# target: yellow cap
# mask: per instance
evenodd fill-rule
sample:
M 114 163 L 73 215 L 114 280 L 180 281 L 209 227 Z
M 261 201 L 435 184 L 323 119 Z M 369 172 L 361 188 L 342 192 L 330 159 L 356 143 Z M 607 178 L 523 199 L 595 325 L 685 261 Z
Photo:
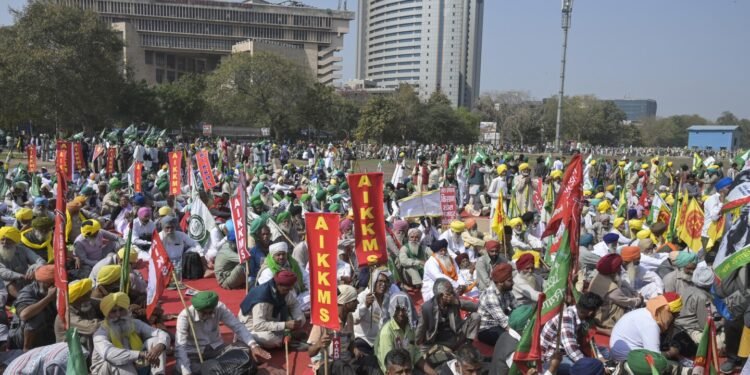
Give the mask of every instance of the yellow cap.
M 518 226 L 523 224 L 523 220 L 519 217 L 518 217 L 511 219 L 509 222 L 509 226 L 514 227 Z
M 100 285 L 109 285 L 115 282 L 120 280 L 121 266 L 119 265 L 106 265 L 99 270 L 97 274 L 97 283 Z
M 507 171 L 507 165 L 503 164 L 502 164 L 498 166 L 496 170 L 498 175 L 501 175 Z
M 159 208 L 158 213 L 160 217 L 168 216 L 172 214 L 173 212 L 173 211 L 170 207 L 166 206 L 162 206 L 164 207 Z
M 453 232 L 459 233 L 464 232 L 466 224 L 459 220 L 455 220 L 450 223 L 450 227 Z
M 626 162 L 625 164 L 625 161 L 621 160 L 622 161 L 618 161 L 618 166 L 625 166 Z
M 613 224 L 614 228 L 618 228 L 619 227 L 623 224 L 625 219 L 622 217 L 618 217 L 614 219 Z
M 638 230 L 642 229 L 643 225 L 643 224 L 642 220 L 634 219 L 632 219 L 628 221 L 628 223 L 630 230 Z
M 597 210 L 601 213 L 605 213 L 609 211 L 611 207 L 611 203 L 607 200 L 605 200 L 598 204 Z
M 137 261 L 138 257 L 138 249 L 136 248 L 131 247 L 129 254 L 129 263 L 133 263 Z M 125 255 L 125 252 L 126 248 L 124 247 L 119 250 L 118 251 L 118 255 L 119 259 L 123 260 Z
M 583 195 L 587 197 L 592 195 L 592 191 L 590 190 L 584 190 Z
M 651 231 L 648 229 L 643 229 L 639 231 L 638 231 L 636 235 L 637 239 L 639 239 L 640 240 L 649 238 L 651 235 Z
M 593 159 L 590 161 L 590 165 L 596 165 L 596 161 L 597 160 Z
M 68 287 L 69 301 L 71 303 L 73 303 L 92 290 L 93 284 L 92 280 L 89 278 L 85 278 L 83 279 L 77 280 L 70 282 Z
M 519 171 L 521 171 L 529 169 L 530 167 L 528 163 L 523 163 L 519 165 Z
M 642 169 L 647 169 L 649 168 L 649 164 L 647 163 L 643 163 L 642 165 Z
M 85 235 L 85 236 L 89 236 L 95 234 L 100 230 L 101 230 L 101 225 L 98 220 L 91 219 L 83 222 L 81 226 L 81 233 Z
M 613 184 L 611 184 L 606 186 L 606 191 L 611 192 L 613 192 L 615 188 L 615 185 Z
M 9 239 L 15 243 L 19 243 L 21 240 L 21 235 L 20 231 L 16 228 L 12 226 L 6 226 L 1 228 L 0 229 L 0 239 L 5 239 L 5 238 Z
M 30 209 L 25 207 L 20 209 L 15 213 L 15 218 L 20 221 L 28 221 L 33 219 L 33 211 Z

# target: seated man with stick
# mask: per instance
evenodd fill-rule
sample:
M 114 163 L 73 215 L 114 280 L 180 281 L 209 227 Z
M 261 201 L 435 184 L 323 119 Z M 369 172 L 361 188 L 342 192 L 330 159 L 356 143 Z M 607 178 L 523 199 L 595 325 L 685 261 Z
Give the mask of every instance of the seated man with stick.
M 164 374 L 166 363 L 166 351 L 170 343 L 169 335 L 164 331 L 154 328 L 139 320 L 131 318 L 129 310 L 130 300 L 126 293 L 116 292 L 108 295 L 102 299 L 100 307 L 105 319 L 94 335 L 94 352 L 92 358 L 91 373 L 96 375 L 123 374 L 134 375 L 139 373 L 139 369 L 151 367 L 151 374 Z
M 305 316 L 301 310 L 292 290 L 297 281 L 297 277 L 293 272 L 286 270 L 281 270 L 269 281 L 251 289 L 241 304 L 239 317 L 247 329 L 252 331 L 256 340 L 263 348 L 270 349 L 281 347 L 285 330 L 294 330 L 302 328 L 305 322 Z
M 177 363 L 183 375 L 197 373 L 211 373 L 222 368 L 242 368 L 251 369 L 257 360 L 270 358 L 270 354 L 260 347 L 256 342 L 252 334 L 246 328 L 223 303 L 219 302 L 219 295 L 212 291 L 202 291 L 192 297 L 192 306 L 186 308 L 178 315 L 175 342 L 175 354 L 177 358 Z M 219 327 L 220 322 L 233 331 L 240 341 L 227 345 L 222 339 Z

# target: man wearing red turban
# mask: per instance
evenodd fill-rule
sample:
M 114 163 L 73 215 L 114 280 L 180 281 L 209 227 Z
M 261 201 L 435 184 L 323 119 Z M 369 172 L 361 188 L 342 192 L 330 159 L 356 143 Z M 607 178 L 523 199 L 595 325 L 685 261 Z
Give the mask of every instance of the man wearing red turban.
M 511 265 L 507 263 L 502 263 L 494 266 L 492 270 L 491 277 L 492 283 L 480 295 L 478 312 L 481 318 L 478 339 L 488 345 L 494 346 L 500 335 L 508 329 L 508 317 L 517 304 L 512 292 L 513 288 L 513 270 Z
M 531 253 L 525 253 L 516 260 L 516 267 L 517 273 L 513 279 L 513 293 L 516 300 L 519 305 L 532 304 L 536 304 L 540 295 L 543 290 L 543 281 L 542 277 L 534 272 L 534 255 Z
M 597 271 L 594 276 L 589 287 L 589 291 L 598 295 L 603 299 L 604 303 L 598 311 L 596 317 L 599 322 L 599 326 L 606 329 L 610 329 L 614 326 L 615 322 L 627 312 L 639 306 L 643 303 L 643 298 L 625 282 L 621 281 L 621 273 L 623 262 L 622 256 L 618 254 L 608 254 L 601 258 L 596 266 Z

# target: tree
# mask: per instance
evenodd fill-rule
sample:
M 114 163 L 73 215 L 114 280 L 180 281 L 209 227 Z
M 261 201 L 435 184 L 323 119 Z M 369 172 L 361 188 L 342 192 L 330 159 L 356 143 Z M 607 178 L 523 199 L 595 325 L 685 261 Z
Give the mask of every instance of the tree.
M 524 143 L 528 142 L 537 143 L 544 142 L 541 138 L 542 125 L 540 121 L 542 108 L 538 107 L 527 92 L 517 91 L 506 91 L 502 92 L 491 92 L 481 95 L 475 108 L 482 121 L 496 122 L 501 145 L 507 142 Z
M 358 140 L 374 140 L 382 143 L 395 141 L 397 138 L 393 132 L 389 132 L 395 125 L 398 115 L 398 110 L 393 99 L 389 97 L 381 96 L 375 96 L 370 99 L 362 110 L 357 128 L 354 134 Z
M 156 90 L 148 85 L 145 81 L 139 81 L 127 80 L 123 85 L 117 99 L 115 112 L 113 116 L 113 120 L 119 127 L 126 126 L 132 122 L 139 123 L 143 122 L 158 125 L 163 125 L 163 118 L 161 114 L 161 109 Z
M 191 74 L 181 76 L 178 80 L 171 83 L 156 86 L 156 92 L 161 109 L 163 119 L 163 125 L 168 128 L 175 128 L 184 129 L 198 123 L 202 119 L 206 104 L 204 94 L 206 87 L 205 80 L 203 76 Z
M 20 121 L 33 121 L 36 127 L 75 129 L 89 130 L 104 125 L 115 109 L 117 96 L 121 91 L 122 81 L 120 61 L 122 42 L 118 35 L 98 19 L 95 13 L 77 8 L 41 2 L 30 2 L 22 12 L 14 12 L 15 24 L 4 29 L 0 34 L 0 83 L 0 96 L 4 102 L 0 107 L 0 120 L 6 128 Z
M 307 93 L 314 82 L 312 76 L 290 61 L 274 54 L 262 53 L 250 54 L 243 53 L 232 55 L 222 62 L 219 68 L 210 74 L 206 81 L 205 99 L 208 106 L 207 116 L 216 123 L 270 128 L 274 138 L 279 139 L 286 136 L 296 137 L 300 128 L 304 128 L 302 107 Z
M 717 118 L 715 123 L 718 125 L 737 125 L 740 121 L 732 112 L 728 111 L 725 111 Z

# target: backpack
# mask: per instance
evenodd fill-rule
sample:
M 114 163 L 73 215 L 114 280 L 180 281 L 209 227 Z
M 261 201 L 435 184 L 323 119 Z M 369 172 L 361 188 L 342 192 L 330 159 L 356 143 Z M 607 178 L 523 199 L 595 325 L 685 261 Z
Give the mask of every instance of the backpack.
M 183 255 L 182 262 L 182 278 L 190 280 L 193 280 L 202 278 L 204 274 L 204 270 L 200 254 L 193 252 L 187 252 Z

